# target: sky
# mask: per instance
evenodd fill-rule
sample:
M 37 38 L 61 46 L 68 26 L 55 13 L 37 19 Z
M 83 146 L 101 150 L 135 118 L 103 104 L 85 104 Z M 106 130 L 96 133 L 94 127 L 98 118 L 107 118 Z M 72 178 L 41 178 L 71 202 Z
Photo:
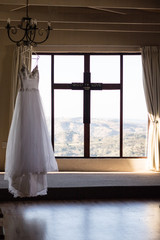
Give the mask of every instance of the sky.
M 124 95 L 124 121 L 131 120 L 147 120 L 147 113 L 143 89 L 141 57 L 140 55 L 126 55 L 124 58 L 124 87 L 123 91 Z M 83 72 L 84 60 L 83 56 L 79 55 L 66 56 L 62 55 L 56 55 L 54 60 L 55 64 L 54 77 L 56 83 L 62 83 L 83 82 Z M 92 91 L 91 96 L 91 116 L 98 118 L 119 118 L 120 109 L 119 102 L 120 94 L 119 90 L 105 90 L 101 91 Z M 120 77 L 119 56 L 105 56 L 95 55 L 91 57 L 91 82 L 114 83 L 120 83 Z M 83 91 L 63 90 L 55 90 L 55 102 L 59 104 L 55 106 L 55 116 L 63 118 L 64 117 L 69 118 L 78 117 L 82 117 L 83 111 Z M 40 55 L 38 62 L 38 66 L 40 74 L 39 88 L 47 120 L 51 115 L 51 57 L 48 55 Z M 33 55 L 32 67 L 36 65 L 36 60 Z

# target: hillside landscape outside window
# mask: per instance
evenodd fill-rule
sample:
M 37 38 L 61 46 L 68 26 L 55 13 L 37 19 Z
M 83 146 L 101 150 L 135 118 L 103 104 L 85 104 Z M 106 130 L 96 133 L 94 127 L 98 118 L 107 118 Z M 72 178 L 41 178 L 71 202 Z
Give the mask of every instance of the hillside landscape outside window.
M 146 107 L 143 90 L 141 56 L 140 54 L 40 54 L 38 65 L 40 74 L 40 83 L 39 87 L 41 95 L 48 127 L 51 136 L 55 154 L 56 157 L 146 157 L 148 120 Z M 32 65 L 35 66 L 34 55 L 33 57 Z

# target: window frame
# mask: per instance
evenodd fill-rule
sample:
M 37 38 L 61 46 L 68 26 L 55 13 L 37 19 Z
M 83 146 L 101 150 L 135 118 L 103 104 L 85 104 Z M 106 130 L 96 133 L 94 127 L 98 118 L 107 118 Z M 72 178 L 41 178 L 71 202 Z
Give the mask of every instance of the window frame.
M 142 159 L 147 158 L 147 153 L 146 156 L 137 157 L 123 156 L 123 56 L 130 55 L 141 55 L 141 53 L 65 53 L 46 53 L 42 52 L 44 53 L 37 53 L 40 55 L 50 55 L 51 57 L 51 120 L 51 139 L 54 150 L 54 128 L 55 124 L 54 111 L 54 90 L 63 89 L 72 89 L 72 84 L 70 83 L 54 83 L 54 56 L 57 55 L 83 55 L 84 57 L 84 72 L 90 72 L 90 56 L 95 55 L 108 55 L 110 56 L 115 55 L 120 56 L 120 82 L 118 83 L 103 83 L 103 87 L 102 90 L 119 90 L 120 92 L 120 150 L 120 155 L 116 157 L 110 156 L 112 157 L 106 156 L 94 157 L 90 156 L 90 123 L 83 123 L 84 125 L 84 155 L 83 157 L 79 157 L 75 156 L 76 157 L 68 156 L 56 156 L 56 158 L 61 159 L 61 158 L 65 159 L 74 158 L 83 158 L 81 159 L 87 158 L 112 159 Z M 85 110 L 84 99 L 83 102 L 83 114 L 85 114 Z M 91 104 L 90 103 L 90 107 L 87 112 L 90 112 L 91 108 Z M 89 94 L 91 90 L 90 89 Z M 149 125 L 149 120 L 148 123 Z

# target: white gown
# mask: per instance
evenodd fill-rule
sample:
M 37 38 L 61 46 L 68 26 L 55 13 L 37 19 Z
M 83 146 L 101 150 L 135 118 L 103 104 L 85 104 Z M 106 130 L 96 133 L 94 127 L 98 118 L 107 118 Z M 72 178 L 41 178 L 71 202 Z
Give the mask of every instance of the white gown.
M 12 121 L 7 144 L 6 154 L 5 175 L 5 179 L 9 181 L 9 191 L 16 197 L 27 197 L 34 196 L 43 195 L 47 194 L 47 172 L 52 171 L 58 171 L 57 163 L 54 155 L 50 138 L 47 127 L 42 105 L 38 89 L 39 77 L 38 67 L 36 66 L 31 73 L 28 70 L 24 65 L 20 71 L 21 87 L 18 93 L 16 101 L 15 108 Z

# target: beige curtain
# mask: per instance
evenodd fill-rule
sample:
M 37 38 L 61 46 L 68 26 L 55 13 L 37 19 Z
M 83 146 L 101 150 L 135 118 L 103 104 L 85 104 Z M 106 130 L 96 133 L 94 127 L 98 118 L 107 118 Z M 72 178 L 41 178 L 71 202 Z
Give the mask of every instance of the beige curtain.
M 10 117 L 9 122 L 11 123 L 13 113 L 15 104 L 16 98 L 18 91 L 18 90 L 20 86 L 19 74 L 18 74 L 22 66 L 22 64 L 24 64 L 29 68 L 27 69 L 31 70 L 32 50 L 32 47 L 24 46 L 20 46 L 18 47 L 16 46 L 13 53 L 12 70 L 11 79 L 11 83 L 10 100 Z
M 160 47 L 154 46 L 148 46 L 142 48 L 142 54 L 143 76 L 143 81 L 145 96 L 148 111 L 150 122 L 149 126 L 148 145 L 148 168 L 151 170 L 160 171 Z

